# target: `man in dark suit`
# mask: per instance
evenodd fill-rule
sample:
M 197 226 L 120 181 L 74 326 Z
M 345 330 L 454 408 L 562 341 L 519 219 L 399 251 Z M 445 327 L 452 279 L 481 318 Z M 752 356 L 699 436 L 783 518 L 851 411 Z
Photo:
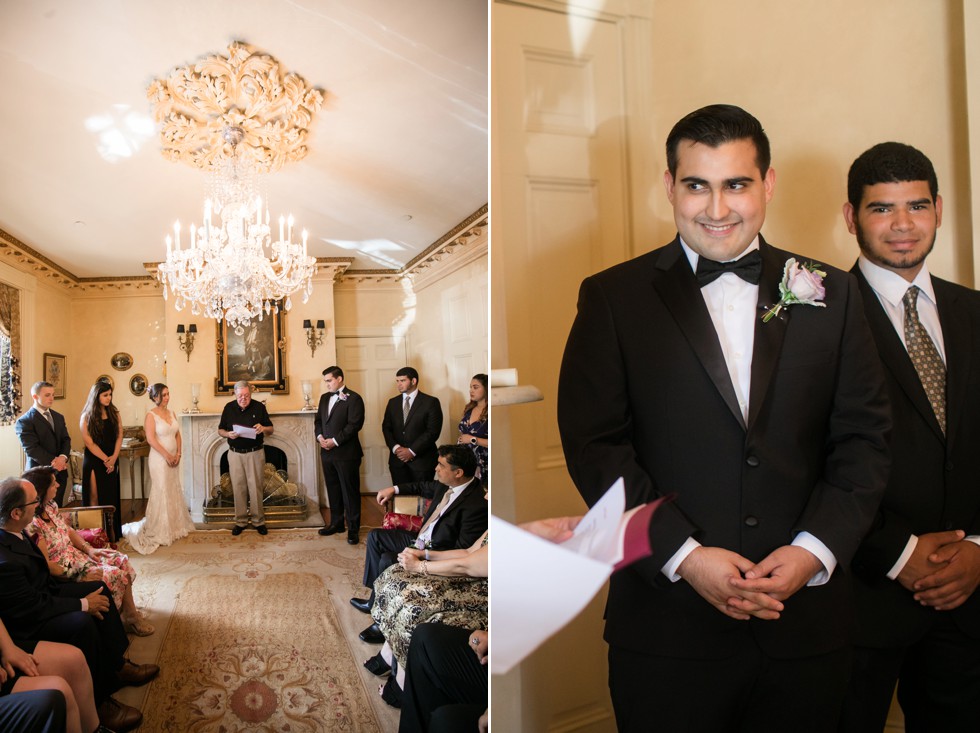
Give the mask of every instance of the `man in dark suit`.
M 64 418 L 61 414 L 51 409 L 54 399 L 54 386 L 46 381 L 38 381 L 31 388 L 33 406 L 16 421 L 15 431 L 27 457 L 26 469 L 44 465 L 51 465 L 58 471 L 57 478 L 62 487 L 69 486 L 67 469 L 71 446 L 71 442 Z
M 130 730 L 138 725 L 143 717 L 138 711 L 111 698 L 110 694 L 121 686 L 144 684 L 157 675 L 160 669 L 155 665 L 137 665 L 125 658 L 124 653 L 129 643 L 110 592 L 103 582 L 59 582 L 50 576 L 46 559 L 24 532 L 33 518 L 38 502 L 37 493 L 30 482 L 10 477 L 0 483 L 0 617 L 14 642 L 45 640 L 72 644 L 82 650 L 91 671 L 95 698 L 102 723 L 113 730 Z
M 891 142 L 874 146 L 857 158 L 850 168 L 844 215 L 849 231 L 856 236 L 862 254 L 852 271 L 858 279 L 870 327 L 884 366 L 895 426 L 891 434 L 892 468 L 879 513 L 852 562 L 857 622 L 853 674 L 840 727 L 846 731 L 882 731 L 896 684 L 907 731 L 980 730 L 980 600 L 976 591 L 980 578 L 980 304 L 980 293 L 931 276 L 926 262 L 943 216 L 935 170 L 926 155 L 907 145 Z
M 323 371 L 323 380 L 327 390 L 321 397 L 314 422 L 314 430 L 320 449 L 320 457 L 331 516 L 330 524 L 320 529 L 318 534 L 327 536 L 343 531 L 346 518 L 348 532 L 347 539 L 349 544 L 357 544 L 359 540 L 360 514 L 360 467 L 363 451 L 357 434 L 363 428 L 365 411 L 362 397 L 345 386 L 343 370 L 338 366 L 331 366 Z
M 431 500 L 419 532 L 395 529 L 374 529 L 368 533 L 363 584 L 371 590 L 369 599 L 351 598 L 351 605 L 365 613 L 369 613 L 374 600 L 374 582 L 385 569 L 396 562 L 398 553 L 412 545 L 424 549 L 439 550 L 469 548 L 487 529 L 488 512 L 485 490 L 480 480 L 475 477 L 477 462 L 475 455 L 466 445 L 444 445 L 437 449 L 438 461 L 435 471 L 437 480 L 408 483 L 383 489 L 377 495 L 378 504 L 386 504 L 395 494 L 421 496 Z M 380 643 L 385 639 L 375 623 L 359 634 L 361 639 L 370 643 Z
M 766 135 L 757 119 L 738 107 L 713 104 L 681 119 L 668 135 L 665 184 L 679 234 L 672 243 L 584 280 L 560 373 L 557 416 L 569 473 L 590 506 L 620 475 L 625 479 L 628 508 L 671 493 L 676 497 L 652 518 L 652 557 L 612 576 L 606 611 L 612 699 L 620 731 L 827 730 L 835 727 L 848 671 L 849 587 L 836 565 L 848 565 L 877 508 L 887 477 L 889 413 L 880 363 L 873 347 L 853 276 L 826 266 L 822 280 L 791 266 L 792 254 L 772 248 L 759 234 L 775 182 Z M 779 290 L 785 269 L 794 276 L 789 285 L 800 301 L 793 304 Z
M 431 480 L 437 463 L 436 443 L 442 430 L 443 416 L 439 400 L 418 390 L 419 374 L 413 367 L 403 367 L 396 372 L 396 384 L 400 395 L 391 399 L 386 407 L 382 423 L 382 430 L 389 453 L 389 467 L 393 484 Z

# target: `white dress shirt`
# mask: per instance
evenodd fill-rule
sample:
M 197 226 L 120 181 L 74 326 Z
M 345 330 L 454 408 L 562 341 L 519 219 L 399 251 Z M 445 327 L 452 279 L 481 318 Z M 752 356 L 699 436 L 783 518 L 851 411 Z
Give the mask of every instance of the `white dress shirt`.
M 750 394 L 751 370 L 754 342 L 755 320 L 762 315 L 758 308 L 758 286 L 747 282 L 734 273 L 727 272 L 700 289 L 716 331 L 743 417 L 747 422 Z M 808 532 L 801 532 L 792 541 L 793 546 L 800 546 L 814 554 L 824 567 L 809 581 L 807 585 L 822 585 L 828 581 L 836 566 L 836 558 L 823 542 Z M 677 569 L 691 552 L 702 545 L 690 536 L 661 570 L 673 583 L 680 579 Z M 699 256 L 681 238 L 680 243 L 692 269 L 696 273 Z M 760 248 L 758 235 L 738 257 Z

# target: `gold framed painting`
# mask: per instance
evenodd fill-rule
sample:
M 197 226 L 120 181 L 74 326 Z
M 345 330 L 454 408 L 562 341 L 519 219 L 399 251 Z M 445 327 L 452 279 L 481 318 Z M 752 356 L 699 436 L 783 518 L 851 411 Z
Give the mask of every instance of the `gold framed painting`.
M 285 348 L 284 325 L 285 315 L 281 308 L 276 312 L 270 313 L 261 319 L 255 318 L 243 329 L 229 328 L 226 320 L 220 321 L 216 330 L 217 377 L 215 381 L 215 396 L 232 393 L 236 382 L 243 380 L 248 381 L 256 391 L 278 394 L 289 394 L 288 379 L 285 373 Z
M 66 395 L 67 372 L 66 371 L 66 356 L 49 353 L 43 353 L 43 379 L 54 386 L 54 399 L 64 399 Z

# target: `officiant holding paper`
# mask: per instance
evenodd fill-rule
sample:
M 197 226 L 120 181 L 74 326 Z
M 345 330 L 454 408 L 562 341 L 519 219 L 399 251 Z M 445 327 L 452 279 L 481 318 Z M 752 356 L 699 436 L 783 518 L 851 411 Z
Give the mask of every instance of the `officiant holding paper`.
M 275 431 L 265 405 L 251 399 L 251 387 L 247 381 L 238 381 L 234 387 L 235 399 L 224 406 L 218 428 L 219 435 L 227 439 L 229 447 L 228 457 L 229 471 L 235 502 L 235 525 L 231 533 L 237 537 L 248 527 L 250 514 L 252 524 L 261 535 L 267 535 L 263 506 L 264 438 Z
M 670 244 L 588 278 L 581 285 L 577 314 L 566 345 L 559 382 L 558 421 L 570 476 L 590 507 L 618 476 L 624 477 L 627 509 L 671 493 L 677 497 L 654 515 L 650 530 L 652 555 L 611 577 L 606 614 L 612 701 L 620 731 L 834 730 L 849 671 L 847 628 L 851 612 L 846 581 L 837 566 L 847 565 L 872 519 L 883 492 L 889 462 L 886 439 L 891 422 L 881 370 L 853 276 L 770 246 L 759 233 L 775 186 L 767 136 L 758 120 L 738 107 L 714 104 L 681 118 L 668 136 L 665 184 L 679 234 Z

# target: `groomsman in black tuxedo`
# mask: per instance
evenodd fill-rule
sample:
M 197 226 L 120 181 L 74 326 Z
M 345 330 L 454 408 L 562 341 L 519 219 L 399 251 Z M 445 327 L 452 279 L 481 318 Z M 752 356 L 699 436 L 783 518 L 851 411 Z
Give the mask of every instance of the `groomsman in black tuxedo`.
M 115 700 L 109 695 L 123 685 L 143 685 L 158 674 L 159 667 L 149 664 L 137 665 L 124 657 L 129 641 L 108 587 L 102 581 L 64 582 L 51 578 L 45 557 L 23 531 L 31 523 L 38 505 L 38 496 L 31 482 L 9 477 L 0 483 L 0 619 L 15 642 L 57 641 L 74 645 L 82 651 L 91 671 L 95 698 L 101 723 L 112 730 L 124 731 L 137 727 L 142 719 L 140 712 Z
M 930 275 L 926 260 L 934 245 L 944 209 L 935 171 L 928 157 L 911 146 L 888 141 L 871 147 L 854 161 L 849 172 L 844 218 L 861 251 L 853 272 L 858 280 L 873 338 L 884 364 L 894 424 L 891 436 L 892 468 L 882 503 L 871 529 L 852 560 L 857 620 L 853 672 L 840 729 L 844 731 L 882 731 L 897 681 L 907 731 L 980 731 L 980 560 L 980 293 Z
M 771 246 L 759 235 L 775 185 L 767 137 L 757 119 L 738 107 L 712 104 L 681 119 L 668 135 L 665 184 L 679 234 L 672 243 L 584 280 L 559 376 L 558 421 L 571 478 L 591 506 L 619 476 L 625 479 L 628 508 L 670 494 L 676 497 L 653 516 L 651 557 L 611 576 L 606 616 L 612 701 L 620 731 L 831 730 L 836 726 L 850 665 L 848 629 L 851 618 L 848 581 L 836 566 L 847 566 L 874 516 L 887 479 L 889 412 L 882 373 L 853 275 L 825 266 L 801 269 L 807 260 Z
M 322 372 L 327 391 L 321 396 L 314 423 L 315 435 L 320 448 L 320 457 L 331 516 L 331 523 L 318 531 L 320 535 L 327 536 L 344 531 L 345 518 L 347 525 L 347 542 L 353 545 L 359 542 L 360 512 L 360 468 L 363 452 L 358 435 L 364 423 L 365 410 L 362 397 L 345 386 L 343 370 L 338 366 L 330 366 Z
M 39 381 L 30 387 L 34 405 L 16 421 L 15 431 L 27 457 L 26 469 L 49 464 L 58 471 L 57 478 L 62 487 L 68 486 L 67 466 L 71 449 L 71 442 L 64 417 L 59 413 L 51 409 L 54 399 L 54 386 L 47 381 Z
M 419 374 L 413 367 L 403 367 L 396 372 L 396 384 L 400 396 L 391 398 L 386 407 L 382 423 L 382 431 L 389 450 L 389 468 L 393 484 L 432 480 L 437 462 L 436 444 L 442 429 L 443 417 L 440 401 L 436 398 L 418 390 Z

